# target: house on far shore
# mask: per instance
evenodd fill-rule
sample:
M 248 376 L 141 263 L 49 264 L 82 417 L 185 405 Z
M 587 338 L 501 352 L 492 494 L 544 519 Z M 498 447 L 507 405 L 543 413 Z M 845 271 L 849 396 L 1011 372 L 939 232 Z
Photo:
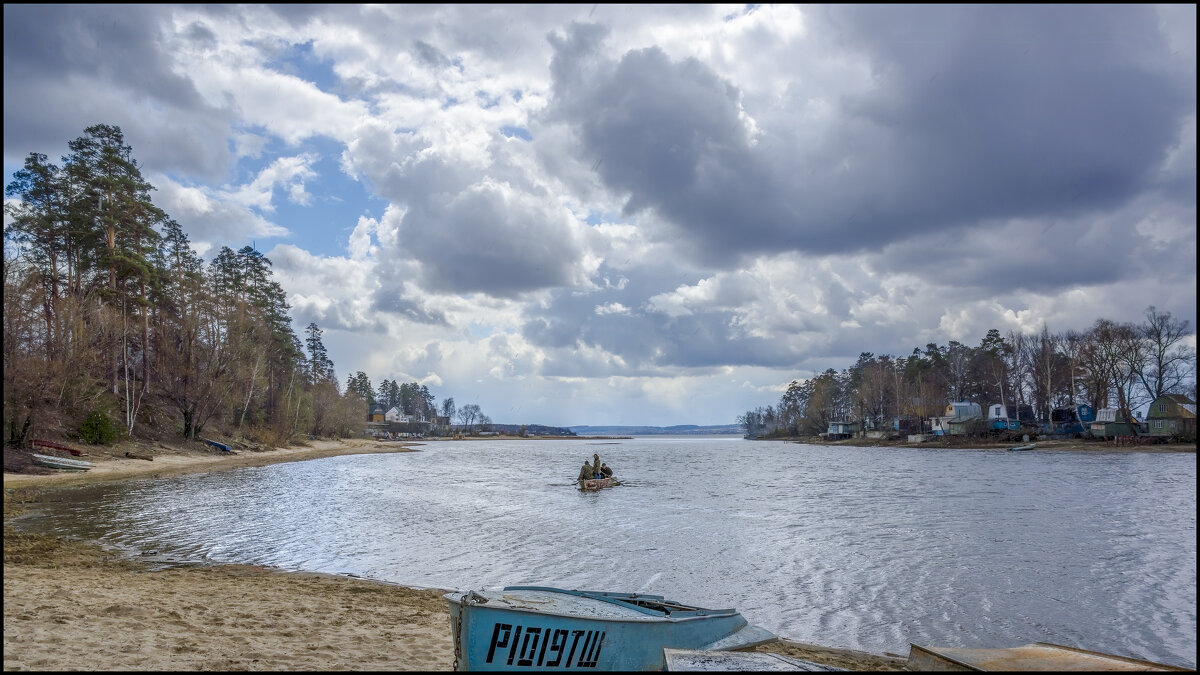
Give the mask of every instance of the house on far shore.
M 1188 397 L 1180 394 L 1163 394 L 1152 403 L 1146 416 L 1146 422 L 1149 434 L 1157 436 L 1178 436 L 1195 439 L 1197 430 L 1197 403 Z
M 1096 411 L 1095 421 L 1091 422 L 1090 429 L 1093 436 L 1100 438 L 1111 438 L 1117 436 L 1130 436 L 1144 431 L 1144 426 L 1135 418 L 1128 415 L 1123 411 L 1112 408 L 1103 408 Z
M 850 438 L 861 428 L 859 423 L 854 421 L 831 421 L 828 426 L 827 432 L 820 435 L 827 440 L 831 440 L 846 439 Z
M 920 434 L 928 432 L 929 425 L 917 415 L 909 414 L 903 414 L 892 419 L 892 430 L 902 435 Z
M 988 411 L 988 428 L 994 430 L 1016 430 L 1020 428 L 1020 421 L 1016 414 L 1015 406 L 996 403 L 989 406 Z
M 1080 436 L 1089 435 L 1091 423 L 1095 420 L 1095 410 L 1090 405 L 1082 404 L 1074 406 L 1066 406 L 1055 408 L 1051 411 L 1050 423 L 1039 425 L 1039 433 L 1061 436 Z
M 932 426 L 932 432 L 936 435 L 958 435 L 966 433 L 970 424 L 982 419 L 982 410 L 980 404 L 966 401 L 948 403 L 942 416 L 931 418 Z
M 383 406 L 378 404 L 370 405 L 368 416 L 368 422 L 385 422 L 385 410 Z

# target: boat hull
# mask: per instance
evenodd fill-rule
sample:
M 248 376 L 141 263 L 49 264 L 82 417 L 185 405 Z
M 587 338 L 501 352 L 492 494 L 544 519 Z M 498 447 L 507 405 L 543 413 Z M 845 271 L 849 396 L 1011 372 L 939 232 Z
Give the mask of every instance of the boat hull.
M 601 479 L 578 479 L 578 483 L 581 490 L 597 490 L 618 485 L 620 484 L 616 478 L 605 478 Z
M 93 463 L 81 460 L 75 460 L 39 454 L 35 453 L 30 453 L 31 461 L 36 464 L 44 467 L 62 470 L 79 471 L 87 471 L 94 467 Z
M 29 442 L 31 446 L 62 450 L 68 452 L 74 456 L 82 456 L 84 453 L 76 448 L 50 441 L 39 439 L 33 439 Z
M 232 447 L 226 444 L 206 438 L 200 439 L 206 444 L 213 447 L 225 452 L 233 452 Z
M 505 670 L 510 671 L 662 671 L 665 667 L 664 647 L 683 649 L 699 649 L 736 633 L 747 626 L 746 620 L 734 610 L 701 610 L 697 612 L 680 612 L 688 616 L 634 616 L 606 615 L 602 608 L 578 614 L 558 606 L 551 592 L 534 601 L 545 609 L 514 609 L 495 596 L 481 603 L 477 594 L 450 593 L 445 595 L 449 605 L 458 670 L 483 671 Z

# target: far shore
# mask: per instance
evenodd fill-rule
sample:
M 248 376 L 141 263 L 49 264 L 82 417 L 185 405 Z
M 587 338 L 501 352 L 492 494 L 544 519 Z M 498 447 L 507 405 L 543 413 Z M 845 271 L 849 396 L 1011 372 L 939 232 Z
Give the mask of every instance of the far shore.
M 776 437 L 753 439 L 765 441 L 782 441 L 805 445 L 866 447 L 892 447 L 926 449 L 1003 450 L 1032 443 L 1036 450 L 1061 451 L 1108 452 L 1176 453 L 1197 452 L 1197 443 L 1172 443 L 1118 444 L 1111 440 L 1075 439 L 1059 439 L 1041 440 L 1031 437 L 1029 441 L 996 441 L 960 436 L 943 436 L 932 440 L 917 443 L 895 440 L 860 438 L 827 440 L 816 437 Z
M 4 474 L 4 670 L 361 670 L 452 671 L 454 656 L 444 589 L 427 589 L 333 575 L 287 572 L 251 565 L 162 566 L 89 543 L 22 531 L 9 522 L 39 502 L 44 491 L 99 482 L 192 474 L 352 454 L 420 451 L 424 439 L 403 442 L 353 439 L 308 441 L 302 446 L 223 453 L 194 444 L 171 446 L 160 443 L 125 444 L 102 449 L 80 446 L 96 466 L 86 473 Z M 903 670 L 904 657 L 782 640 L 755 649 L 856 671 Z M 585 441 L 615 437 L 574 437 Z

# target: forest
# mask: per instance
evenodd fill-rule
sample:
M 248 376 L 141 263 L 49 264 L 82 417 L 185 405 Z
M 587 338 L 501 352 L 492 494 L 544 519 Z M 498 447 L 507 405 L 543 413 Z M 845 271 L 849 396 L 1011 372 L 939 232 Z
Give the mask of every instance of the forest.
M 203 433 L 229 433 L 271 446 L 284 445 L 296 435 L 344 437 L 362 435 L 369 404 L 378 400 L 429 420 L 434 404 L 432 392 L 414 382 L 401 384 L 385 379 L 375 391 L 364 373 L 351 375 L 343 392 L 315 321 L 296 335 L 284 290 L 273 278 L 271 261 L 250 245 L 236 251 L 223 246 L 207 264 L 195 251 L 181 226 L 151 201 L 152 186 L 146 181 L 119 127 L 97 124 L 68 144 L 70 153 L 56 166 L 43 154 L 31 152 L 5 189 L 3 349 L 4 419 L 8 444 L 24 445 L 31 434 L 106 443 L 130 437 L 196 439 Z M 487 420 L 477 406 L 465 412 L 473 425 Z M 449 398 L 441 410 L 465 418 Z
M 1187 323 L 1151 306 L 1146 309 L 1144 322 L 1130 323 L 1099 319 L 1087 330 L 1051 333 L 1046 325 L 1037 335 L 991 329 L 976 347 L 953 341 L 944 346 L 931 343 L 907 356 L 861 354 L 855 364 L 838 372 L 832 368 L 804 381 L 793 380 L 777 404 L 753 409 L 737 417 L 749 437 L 780 436 L 814 436 L 826 431 L 831 421 L 873 420 L 878 428 L 890 428 L 893 418 L 925 419 L 941 414 L 948 402 L 971 401 L 984 408 L 997 403 L 1011 411 L 1027 405 L 1037 420 L 1049 423 L 1053 409 L 1087 403 L 1095 410 L 1111 407 L 1130 415 L 1165 393 L 1182 394 L 1196 400 L 1196 353 L 1187 340 L 1192 334 Z

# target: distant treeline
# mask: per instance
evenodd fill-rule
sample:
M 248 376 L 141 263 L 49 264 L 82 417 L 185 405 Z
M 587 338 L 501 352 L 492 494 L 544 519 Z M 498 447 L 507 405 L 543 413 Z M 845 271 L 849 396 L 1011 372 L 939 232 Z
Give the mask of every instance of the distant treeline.
M 249 245 L 237 251 L 223 246 L 207 264 L 195 253 L 180 225 L 150 201 L 151 190 L 118 126 L 94 125 L 69 144 L 70 153 L 56 166 L 44 154 L 31 153 L 5 190 L 5 212 L 12 222 L 5 228 L 3 344 L 4 420 L 9 442 L 22 445 L 31 434 L 84 435 L 86 441 L 128 435 L 195 438 L 203 434 L 236 433 L 274 446 L 295 435 L 342 436 L 361 434 L 373 392 L 362 391 L 357 373 L 342 394 L 316 322 L 304 327 L 302 339 L 293 329 L 286 294 L 273 277 L 270 260 Z M 384 381 L 378 395 L 409 410 L 434 405 L 427 388 Z
M 993 328 L 975 348 L 952 340 L 945 347 L 932 343 L 906 357 L 862 353 L 855 364 L 841 371 L 830 369 L 810 379 L 793 380 L 777 404 L 748 411 L 736 419 L 749 437 L 775 435 L 808 436 L 826 432 L 831 421 L 871 420 L 886 427 L 896 417 L 927 418 L 941 414 L 948 402 L 971 401 L 986 409 L 988 405 L 1030 406 L 1038 420 L 1049 421 L 1052 409 L 1086 403 L 1097 409 L 1112 407 L 1129 414 L 1168 392 L 1196 397 L 1196 352 L 1187 343 L 1189 324 L 1151 306 L 1146 311 L 1143 323 L 1121 323 L 1099 318 L 1088 331 L 1052 334 L 1045 325 L 1037 336 L 1010 332 L 1005 336 Z
M 679 425 L 663 427 L 653 426 L 577 426 L 570 427 L 571 431 L 581 435 L 706 435 L 737 434 L 742 433 L 743 427 L 739 424 L 732 425 L 713 425 L 709 426 L 689 425 Z
M 536 424 L 521 425 L 515 424 L 491 424 L 489 430 L 501 433 L 522 436 L 576 436 L 570 429 Z

